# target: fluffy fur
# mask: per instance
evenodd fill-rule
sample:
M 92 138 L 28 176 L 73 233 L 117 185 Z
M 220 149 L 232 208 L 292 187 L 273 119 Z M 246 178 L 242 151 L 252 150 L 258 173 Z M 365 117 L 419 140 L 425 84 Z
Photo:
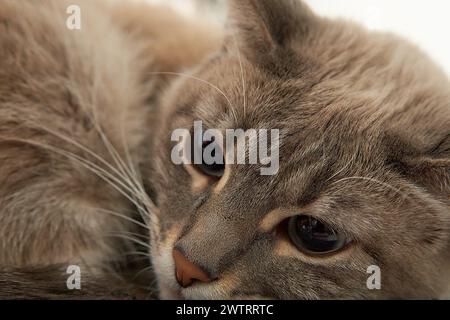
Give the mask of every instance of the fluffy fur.
M 161 298 L 280 298 L 288 299 L 353 298 L 439 298 L 449 294 L 450 272 L 450 88 L 448 78 L 419 49 L 394 35 L 369 32 L 354 24 L 320 18 L 298 0 L 232 0 L 224 37 L 221 30 L 183 19 L 167 8 L 102 1 L 70 1 L 81 5 L 83 17 L 82 31 L 69 31 L 65 27 L 67 1 L 0 0 L 0 240 L 0 265 L 15 269 L 82 263 L 94 278 L 137 264 L 124 258 L 136 251 L 151 259 Z M 192 127 L 194 120 L 202 120 L 207 128 L 281 129 L 280 172 L 274 177 L 259 176 L 259 166 L 227 166 L 225 175 L 219 181 L 208 179 L 191 168 L 174 165 L 170 159 L 172 130 Z M 304 255 L 276 231 L 285 218 L 304 213 L 323 220 L 350 237 L 354 244 L 336 255 L 318 258 Z M 181 290 L 175 280 L 172 253 L 174 246 L 218 280 Z M 367 266 L 375 264 L 382 268 L 382 291 L 366 289 Z M 18 277 L 26 287 L 27 273 L 7 271 L 0 280 L 6 285 Z

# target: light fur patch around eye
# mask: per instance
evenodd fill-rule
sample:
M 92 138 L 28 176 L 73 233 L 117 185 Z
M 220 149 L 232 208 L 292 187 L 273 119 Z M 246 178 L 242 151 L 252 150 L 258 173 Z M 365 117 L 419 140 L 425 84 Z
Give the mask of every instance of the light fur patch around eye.
M 314 256 L 305 254 L 296 248 L 290 241 L 287 237 L 280 237 L 276 242 L 273 251 L 275 255 L 283 257 L 295 258 L 303 261 L 310 264 L 323 265 L 333 265 L 343 260 L 356 259 L 360 259 L 364 256 L 362 250 L 357 250 L 358 246 L 354 243 L 349 244 L 346 248 L 339 252 L 333 254 L 323 255 Z M 362 257 L 355 257 L 355 255 L 359 255 Z
M 228 182 L 231 175 L 231 165 L 237 157 L 237 149 L 236 151 L 237 146 L 235 145 L 231 148 L 229 148 L 225 150 L 225 167 L 223 176 L 221 178 L 218 183 L 213 190 L 214 195 L 215 194 L 219 194 L 225 187 Z
M 198 171 L 198 170 L 194 168 L 194 166 L 190 164 L 185 164 L 184 167 L 191 177 L 191 192 L 195 194 L 200 192 L 206 189 L 210 183 L 211 179 Z
M 265 233 L 271 232 L 275 228 L 286 219 L 299 215 L 313 216 L 317 218 L 321 219 L 325 221 L 329 221 L 330 217 L 327 213 L 331 211 L 331 203 L 333 203 L 328 197 L 324 195 L 320 199 L 302 207 L 280 207 L 273 210 L 266 214 L 259 224 L 259 231 Z
M 231 168 L 229 165 L 225 165 L 224 173 L 215 187 L 214 186 L 213 193 L 218 194 L 221 192 L 226 185 L 230 177 L 231 173 Z
M 259 226 L 259 230 L 264 233 L 270 232 L 272 230 L 277 226 L 284 220 L 288 218 L 299 214 L 300 210 L 296 209 L 290 209 L 278 208 L 270 212 L 264 217 Z

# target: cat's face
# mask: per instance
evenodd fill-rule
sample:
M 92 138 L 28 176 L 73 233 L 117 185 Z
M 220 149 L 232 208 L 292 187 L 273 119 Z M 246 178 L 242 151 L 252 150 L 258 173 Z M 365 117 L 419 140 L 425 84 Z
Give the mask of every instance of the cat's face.
M 190 76 L 182 77 L 168 94 L 163 106 L 156 139 L 152 181 L 159 210 L 158 223 L 152 226 L 152 258 L 163 298 L 280 298 L 287 299 L 440 297 L 449 289 L 450 277 L 449 137 L 450 119 L 450 91 L 447 80 L 415 48 L 392 36 L 368 33 L 353 26 L 317 18 L 300 2 L 293 0 L 233 1 L 231 10 L 232 32 L 221 51 Z M 175 165 L 170 157 L 174 146 L 170 136 L 177 129 L 193 130 L 194 121 L 202 121 L 204 129 L 258 129 L 279 129 L 279 170 L 274 175 L 262 176 L 260 165 L 226 163 L 222 166 L 192 165 Z M 173 255 L 174 248 L 201 271 L 200 280 L 187 281 L 184 288 L 178 284 Z M 381 290 L 370 290 L 367 284 L 374 265 L 381 271 Z

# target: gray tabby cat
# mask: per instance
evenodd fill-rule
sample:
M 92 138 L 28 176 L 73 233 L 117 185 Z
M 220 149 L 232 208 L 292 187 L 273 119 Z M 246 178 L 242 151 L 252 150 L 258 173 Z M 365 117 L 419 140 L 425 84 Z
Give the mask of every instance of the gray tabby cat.
M 66 285 L 59 269 L 75 263 L 88 273 L 95 289 L 105 277 L 130 273 L 129 255 L 142 254 L 151 262 L 159 298 L 213 299 L 234 298 L 319 299 L 444 298 L 450 295 L 450 84 L 447 76 L 413 45 L 391 34 L 369 32 L 357 25 L 318 17 L 299 0 L 230 0 L 229 18 L 225 29 L 183 19 L 168 9 L 140 4 L 102 1 L 0 0 L 0 263 L 5 271 L 0 278 L 2 296 L 26 295 L 36 283 L 28 280 L 36 274 L 46 274 L 30 297 L 46 297 L 56 287 Z M 261 176 L 259 165 L 213 164 L 175 165 L 170 157 L 174 146 L 171 135 L 178 128 L 193 130 L 194 121 L 201 121 L 206 129 L 280 129 L 279 172 L 272 176 Z M 81 31 L 65 29 L 66 9 L 69 4 L 79 4 L 83 15 Z M 368 268 L 375 266 L 381 271 L 381 289 L 372 291 L 367 287 Z M 109 297 L 100 289 L 90 297 Z M 209 141 L 193 141 L 204 149 Z

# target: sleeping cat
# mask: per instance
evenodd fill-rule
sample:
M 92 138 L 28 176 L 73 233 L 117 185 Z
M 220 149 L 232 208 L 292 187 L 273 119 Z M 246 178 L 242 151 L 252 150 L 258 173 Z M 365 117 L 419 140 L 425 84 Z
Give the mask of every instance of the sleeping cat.
M 229 18 L 224 30 L 208 23 L 184 20 L 168 9 L 124 2 L 45 0 L 0 0 L 0 264 L 9 270 L 70 265 L 77 264 L 98 279 L 129 266 L 127 256 L 143 254 L 153 268 L 159 298 L 212 299 L 245 299 L 444 298 L 450 295 L 450 85 L 447 76 L 413 45 L 391 34 L 369 32 L 351 23 L 320 18 L 299 0 L 229 0 Z M 205 129 L 279 129 L 279 171 L 273 175 L 260 175 L 260 165 L 224 163 L 175 164 L 171 158 L 175 142 L 170 139 L 175 129 L 192 131 L 196 121 L 201 121 Z M 65 29 L 66 9 L 69 4 L 79 4 L 82 15 L 82 30 Z M 25 276 L 18 271 L 1 275 L 2 290 Z M 368 287 L 369 270 L 379 270 L 382 282 L 376 289 Z M 192 141 L 196 149 L 204 150 L 215 140 Z M 232 153 L 246 141 L 237 140 L 224 154 Z

